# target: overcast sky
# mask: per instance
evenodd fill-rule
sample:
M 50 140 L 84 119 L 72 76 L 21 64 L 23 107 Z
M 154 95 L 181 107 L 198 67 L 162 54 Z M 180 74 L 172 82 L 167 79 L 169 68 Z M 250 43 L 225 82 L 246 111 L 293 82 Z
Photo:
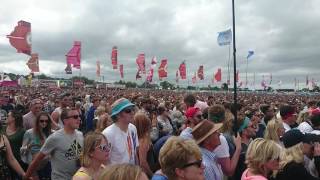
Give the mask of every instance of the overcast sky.
M 0 71 L 22 74 L 26 74 L 30 72 L 25 64 L 29 58 L 27 55 L 17 53 L 6 37 L 13 29 L 19 20 L 24 20 L 32 23 L 32 46 L 33 52 L 39 53 L 41 73 L 57 77 L 66 76 L 64 70 L 66 64 L 65 55 L 72 46 L 74 40 L 82 41 L 82 74 L 92 79 L 96 79 L 96 61 L 101 60 L 101 72 L 105 80 L 120 80 L 119 71 L 112 70 L 110 57 L 112 46 L 118 46 L 118 64 L 124 64 L 124 80 L 134 80 L 137 69 L 135 59 L 139 53 L 146 53 L 146 67 L 149 68 L 152 56 L 157 56 L 158 64 L 163 57 L 168 59 L 168 80 L 175 83 L 175 73 L 181 62 L 186 59 L 188 79 L 191 85 L 191 77 L 200 65 L 204 65 L 205 81 L 198 81 L 199 85 L 210 84 L 213 74 L 218 68 L 222 68 L 224 82 L 227 78 L 227 65 L 229 54 L 229 46 L 218 46 L 217 41 L 218 32 L 232 28 L 231 0 L 108 0 L 104 1 L 98 0 L 53 0 L 2 0 L 0 8 Z M 260 87 L 262 76 L 269 82 L 271 72 L 273 77 L 272 86 L 278 88 L 278 80 L 282 81 L 282 87 L 294 87 L 294 77 L 300 82 L 300 88 L 305 87 L 306 75 L 319 81 L 320 53 L 320 19 L 320 0 L 235 0 L 236 26 L 237 66 L 240 72 L 240 79 L 245 82 L 247 50 L 253 50 L 255 54 L 248 63 L 248 81 L 253 82 L 255 72 L 256 88 Z M 73 75 L 79 75 L 79 70 L 73 70 Z M 156 73 L 154 79 L 159 82 L 157 73 Z M 187 84 L 188 81 L 180 81 L 181 84 Z

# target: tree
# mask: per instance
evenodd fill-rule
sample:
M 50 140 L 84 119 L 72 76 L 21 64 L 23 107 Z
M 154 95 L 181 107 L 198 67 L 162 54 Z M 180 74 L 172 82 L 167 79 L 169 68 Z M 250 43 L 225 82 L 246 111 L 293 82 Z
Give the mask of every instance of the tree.
M 160 83 L 160 85 L 162 88 L 163 89 L 175 89 L 175 86 L 167 81 L 164 81 Z

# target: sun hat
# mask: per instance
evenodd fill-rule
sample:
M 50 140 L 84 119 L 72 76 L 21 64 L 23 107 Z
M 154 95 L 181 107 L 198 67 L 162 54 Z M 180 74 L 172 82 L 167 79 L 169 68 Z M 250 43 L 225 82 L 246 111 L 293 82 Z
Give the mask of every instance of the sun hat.
M 118 99 L 112 106 L 111 117 L 113 117 L 120 113 L 123 110 L 128 107 L 135 106 L 135 104 L 131 103 L 128 99 L 124 98 L 120 98 L 122 99 Z
M 204 120 L 192 129 L 192 134 L 197 144 L 199 144 L 205 140 L 208 137 L 212 134 L 217 131 L 221 128 L 223 124 L 221 123 L 216 123 L 216 124 L 208 120 Z

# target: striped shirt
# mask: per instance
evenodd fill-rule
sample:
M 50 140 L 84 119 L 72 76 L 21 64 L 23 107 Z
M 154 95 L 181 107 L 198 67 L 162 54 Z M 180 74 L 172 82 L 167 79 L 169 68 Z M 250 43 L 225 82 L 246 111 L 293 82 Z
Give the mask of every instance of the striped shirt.
M 204 148 L 200 147 L 201 150 L 203 163 L 205 167 L 205 179 L 208 180 L 222 180 L 223 178 L 223 173 L 221 168 L 217 161 L 217 159 L 216 155 L 212 152 L 211 152 Z

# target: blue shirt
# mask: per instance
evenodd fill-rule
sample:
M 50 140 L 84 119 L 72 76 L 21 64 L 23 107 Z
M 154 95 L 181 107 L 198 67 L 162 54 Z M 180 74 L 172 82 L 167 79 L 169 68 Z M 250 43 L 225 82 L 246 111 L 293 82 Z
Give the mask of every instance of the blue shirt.
M 222 180 L 223 178 L 223 173 L 221 168 L 217 161 L 217 159 L 216 155 L 212 152 L 211 152 L 204 148 L 200 147 L 200 151 L 201 149 L 203 163 L 205 167 L 205 172 L 204 170 L 205 178 L 207 180 Z

